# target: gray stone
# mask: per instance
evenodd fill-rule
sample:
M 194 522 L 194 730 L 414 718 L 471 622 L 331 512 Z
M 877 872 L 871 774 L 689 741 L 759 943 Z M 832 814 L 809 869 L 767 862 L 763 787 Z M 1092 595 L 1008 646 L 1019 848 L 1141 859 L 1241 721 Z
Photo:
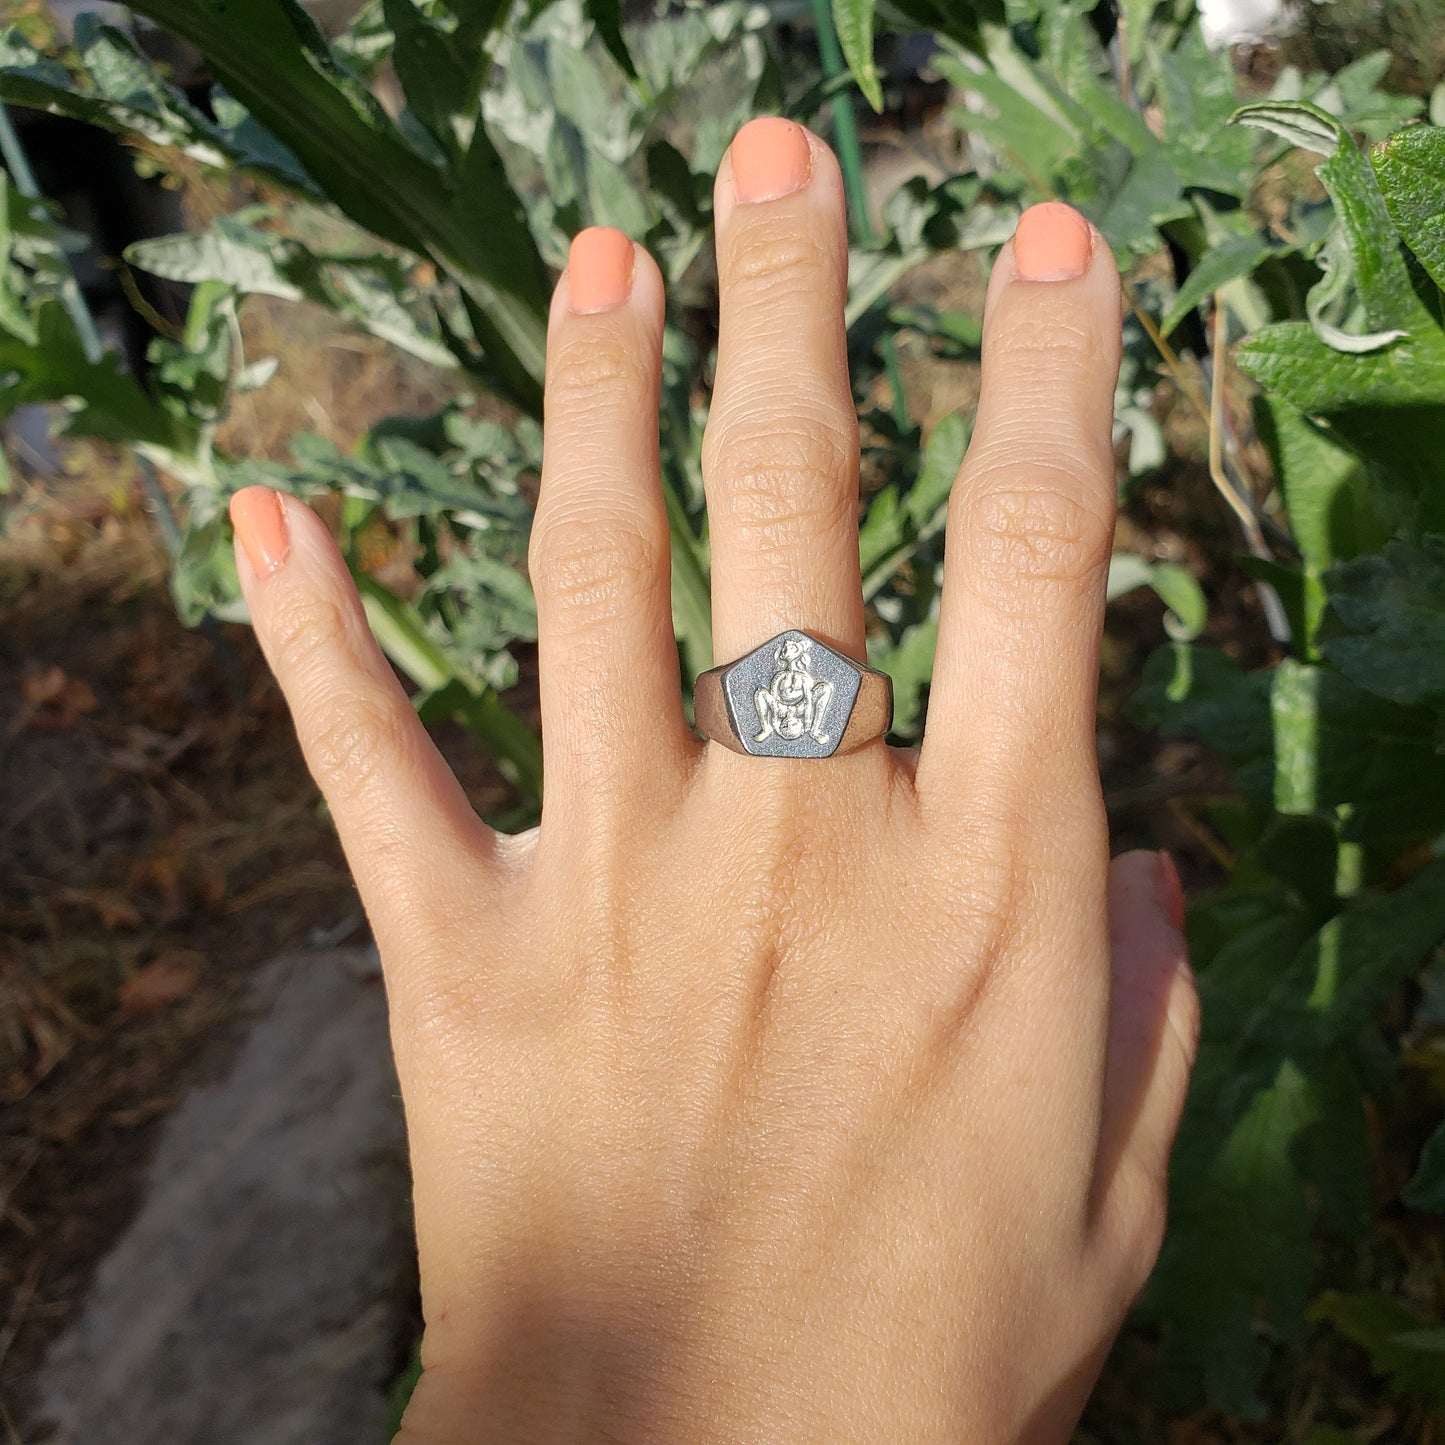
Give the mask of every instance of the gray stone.
M 252 984 L 244 1040 L 228 1048 L 220 1077 L 190 1093 L 163 1126 L 139 1212 L 100 1265 L 80 1315 L 50 1351 L 37 1380 L 37 1414 L 64 1445 L 371 1445 L 384 1439 L 389 1384 L 395 1372 L 399 1322 L 411 1260 L 403 1127 L 375 955 L 365 949 L 285 956 L 264 968 Z

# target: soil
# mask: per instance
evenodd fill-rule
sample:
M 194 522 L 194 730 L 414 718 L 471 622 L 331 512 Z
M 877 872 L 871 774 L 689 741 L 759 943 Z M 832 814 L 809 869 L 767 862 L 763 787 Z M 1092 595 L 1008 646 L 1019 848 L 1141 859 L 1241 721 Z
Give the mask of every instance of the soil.
M 179 623 L 167 589 L 167 559 L 135 474 L 121 458 L 87 445 L 69 454 L 70 473 L 27 477 L 0 513 L 0 1093 L 0 1425 L 15 1436 L 14 1394 L 77 1305 L 91 1267 L 129 1217 L 156 1123 L 198 1079 L 194 1061 L 212 1035 L 223 1034 L 255 968 L 281 952 L 365 938 L 365 918 L 331 827 L 301 759 L 284 705 L 248 628 L 236 625 L 191 632 Z M 482 808 L 496 807 L 502 784 L 455 729 L 442 728 L 437 738 Z

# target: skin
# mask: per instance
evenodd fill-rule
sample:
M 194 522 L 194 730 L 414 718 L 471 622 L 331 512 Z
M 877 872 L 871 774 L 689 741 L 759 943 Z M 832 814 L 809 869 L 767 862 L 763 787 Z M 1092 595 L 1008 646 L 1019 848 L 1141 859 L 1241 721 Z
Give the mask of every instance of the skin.
M 1006 245 L 989 286 L 978 428 L 950 502 L 944 599 L 927 737 L 919 753 L 876 742 L 826 763 L 746 758 L 696 737 L 682 714 L 669 606 L 669 537 L 659 486 L 656 424 L 664 293 L 656 265 L 638 248 L 630 300 L 615 309 L 576 315 L 563 274 L 550 318 L 544 475 L 529 562 L 538 600 L 547 793 L 541 827 L 509 839 L 479 822 L 371 638 L 345 565 L 315 514 L 284 498 L 291 553 L 269 576 L 236 557 L 258 636 L 289 701 L 306 758 L 331 807 L 381 949 L 410 1138 L 425 1320 L 424 1371 L 399 1438 L 411 1445 L 509 1441 L 1065 1441 L 1127 1309 L 1154 1263 L 1163 1230 L 1167 1163 L 1196 1046 L 1199 1013 L 1176 916 L 1152 853 L 1110 860 L 1093 743 L 1097 658 L 1114 503 L 1111 410 L 1121 328 L 1117 272 L 1099 236 L 1077 279 L 1027 281 Z M 743 205 L 726 159 L 716 183 L 722 338 L 704 458 L 712 543 L 716 656 L 733 659 L 786 627 L 803 627 L 857 658 L 865 656 L 857 539 L 857 427 L 847 376 L 842 308 L 847 257 L 842 186 L 834 156 L 813 136 L 811 179 L 791 196 Z

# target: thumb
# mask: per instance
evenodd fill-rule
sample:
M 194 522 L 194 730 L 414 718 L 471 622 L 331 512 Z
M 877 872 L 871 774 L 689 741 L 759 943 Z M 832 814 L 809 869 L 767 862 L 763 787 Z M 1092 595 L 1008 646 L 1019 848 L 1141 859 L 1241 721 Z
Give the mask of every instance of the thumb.
M 258 640 L 288 703 L 306 763 L 327 802 L 384 957 L 389 942 L 445 908 L 435 880 L 458 880 L 459 863 L 490 854 L 493 837 L 472 809 L 454 775 L 436 749 L 374 637 L 346 564 L 323 522 L 300 501 L 259 485 L 236 492 L 230 503 L 239 578 Z M 480 879 L 466 880 L 473 893 Z
M 1171 1156 L 1199 1043 L 1200 1005 L 1183 933 L 1185 903 L 1177 870 L 1169 854 L 1138 851 L 1115 858 L 1110 867 L 1109 896 L 1112 960 L 1109 1040 L 1105 1079 L 1104 1117 L 1097 1178 L 1102 1189 L 1125 1195 L 1115 1202 L 1128 1213 L 1162 1213 Z

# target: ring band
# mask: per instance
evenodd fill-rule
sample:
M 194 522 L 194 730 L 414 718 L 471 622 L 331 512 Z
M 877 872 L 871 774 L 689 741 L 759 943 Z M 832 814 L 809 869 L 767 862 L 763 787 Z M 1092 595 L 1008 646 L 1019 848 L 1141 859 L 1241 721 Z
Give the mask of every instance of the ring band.
M 696 681 L 694 712 L 697 731 L 734 751 L 752 756 L 820 759 L 846 753 L 889 732 L 894 708 L 890 675 L 860 664 L 807 633 L 790 628 L 734 662 L 706 671 Z

